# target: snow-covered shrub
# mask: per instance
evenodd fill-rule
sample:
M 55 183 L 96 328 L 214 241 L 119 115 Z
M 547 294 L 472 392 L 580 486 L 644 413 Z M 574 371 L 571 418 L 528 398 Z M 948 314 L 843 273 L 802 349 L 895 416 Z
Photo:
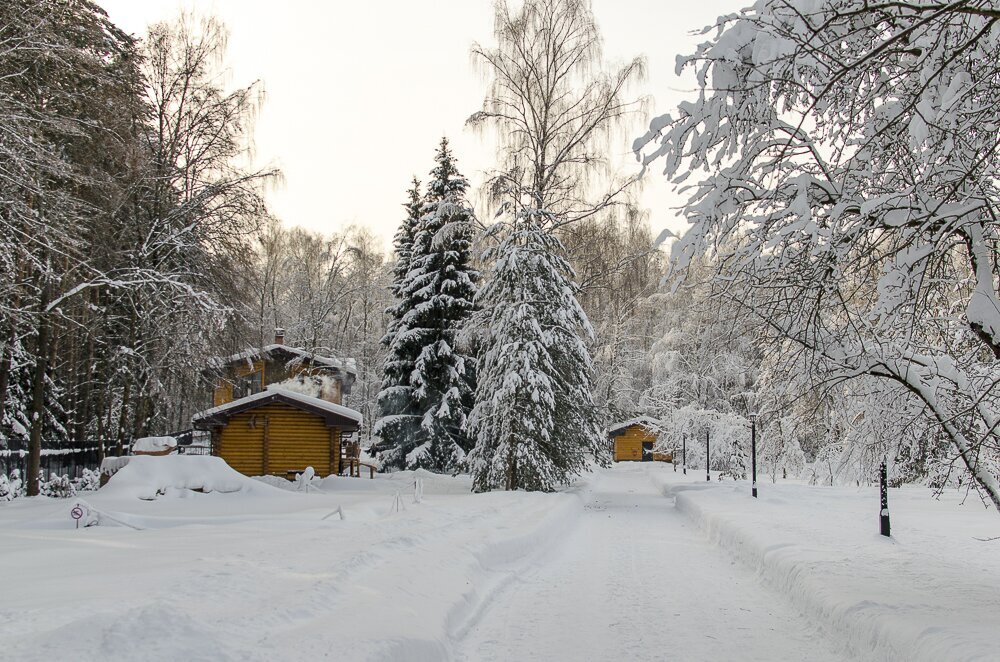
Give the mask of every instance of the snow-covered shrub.
M 73 488 L 78 492 L 87 491 L 96 491 L 100 486 L 100 471 L 94 470 L 84 468 L 81 477 L 72 481 Z
M 68 475 L 51 475 L 47 481 L 42 481 L 40 487 L 40 492 L 42 495 L 56 498 L 68 498 L 75 495 L 75 489 Z
M 20 476 L 20 471 L 14 468 L 8 476 L 0 472 L 0 502 L 6 501 L 10 501 L 17 497 L 24 496 L 24 486 Z

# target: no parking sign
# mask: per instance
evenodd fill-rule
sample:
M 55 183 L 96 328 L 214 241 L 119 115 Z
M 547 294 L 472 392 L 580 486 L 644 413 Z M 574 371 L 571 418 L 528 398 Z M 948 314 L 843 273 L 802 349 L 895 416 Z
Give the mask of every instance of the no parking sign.
M 71 517 L 75 520 L 76 528 L 79 528 L 79 521 L 87 514 L 89 510 L 82 503 L 76 503 L 72 508 L 70 512 Z

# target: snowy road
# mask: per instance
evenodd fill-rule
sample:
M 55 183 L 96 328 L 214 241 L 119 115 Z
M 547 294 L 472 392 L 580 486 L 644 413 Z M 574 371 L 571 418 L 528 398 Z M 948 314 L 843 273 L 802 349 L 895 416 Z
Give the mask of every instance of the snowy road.
M 815 661 L 847 659 L 833 650 L 824 635 L 746 568 L 736 564 L 706 541 L 695 525 L 674 509 L 672 502 L 662 496 L 639 466 L 616 465 L 612 470 L 594 473 L 582 489 L 586 509 L 577 527 L 546 561 L 531 567 L 497 595 L 467 631 L 456 657 L 465 660 L 811 660 Z

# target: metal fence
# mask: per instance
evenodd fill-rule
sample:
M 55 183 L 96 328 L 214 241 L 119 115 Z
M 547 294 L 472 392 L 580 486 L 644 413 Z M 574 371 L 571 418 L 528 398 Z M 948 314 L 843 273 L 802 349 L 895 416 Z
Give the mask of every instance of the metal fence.
M 100 464 L 99 442 L 88 442 L 75 448 L 55 449 L 42 449 L 40 458 L 41 480 L 47 480 L 54 475 L 66 475 L 73 480 L 82 477 L 84 469 L 97 470 Z M 210 433 L 188 429 L 169 434 L 178 440 L 178 453 L 189 455 L 211 455 Z M 27 476 L 28 454 L 27 449 L 0 449 L 0 474 L 11 475 L 16 469 L 23 478 Z M 114 454 L 115 444 L 110 442 L 105 447 L 107 452 Z M 125 448 L 131 447 L 131 442 Z
M 98 470 L 99 464 L 99 447 L 95 446 L 90 447 L 63 449 L 43 449 L 40 459 L 41 479 L 46 480 L 55 475 L 66 475 L 73 479 L 77 479 L 82 476 L 84 469 Z M 28 460 L 28 450 L 0 450 L 0 474 L 11 475 L 16 469 L 23 479 L 27 474 Z

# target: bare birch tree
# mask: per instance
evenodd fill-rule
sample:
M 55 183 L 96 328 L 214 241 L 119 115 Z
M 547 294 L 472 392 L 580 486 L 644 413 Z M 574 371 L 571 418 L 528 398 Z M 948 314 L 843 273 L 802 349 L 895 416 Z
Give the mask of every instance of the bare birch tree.
M 614 176 L 608 157 L 610 141 L 627 121 L 643 109 L 643 99 L 629 96 L 631 86 L 644 76 L 644 60 L 638 57 L 620 67 L 611 67 L 604 62 L 600 35 L 588 0 L 528 0 L 515 9 L 505 0 L 496 1 L 493 31 L 498 45 L 492 48 L 475 43 L 471 54 L 491 84 L 481 110 L 469 117 L 467 124 L 478 129 L 493 129 L 500 142 L 499 171 L 491 178 L 491 195 L 496 202 L 508 199 L 511 194 L 528 197 L 530 207 L 549 211 L 552 223 L 557 226 L 587 218 L 619 201 L 634 178 Z

